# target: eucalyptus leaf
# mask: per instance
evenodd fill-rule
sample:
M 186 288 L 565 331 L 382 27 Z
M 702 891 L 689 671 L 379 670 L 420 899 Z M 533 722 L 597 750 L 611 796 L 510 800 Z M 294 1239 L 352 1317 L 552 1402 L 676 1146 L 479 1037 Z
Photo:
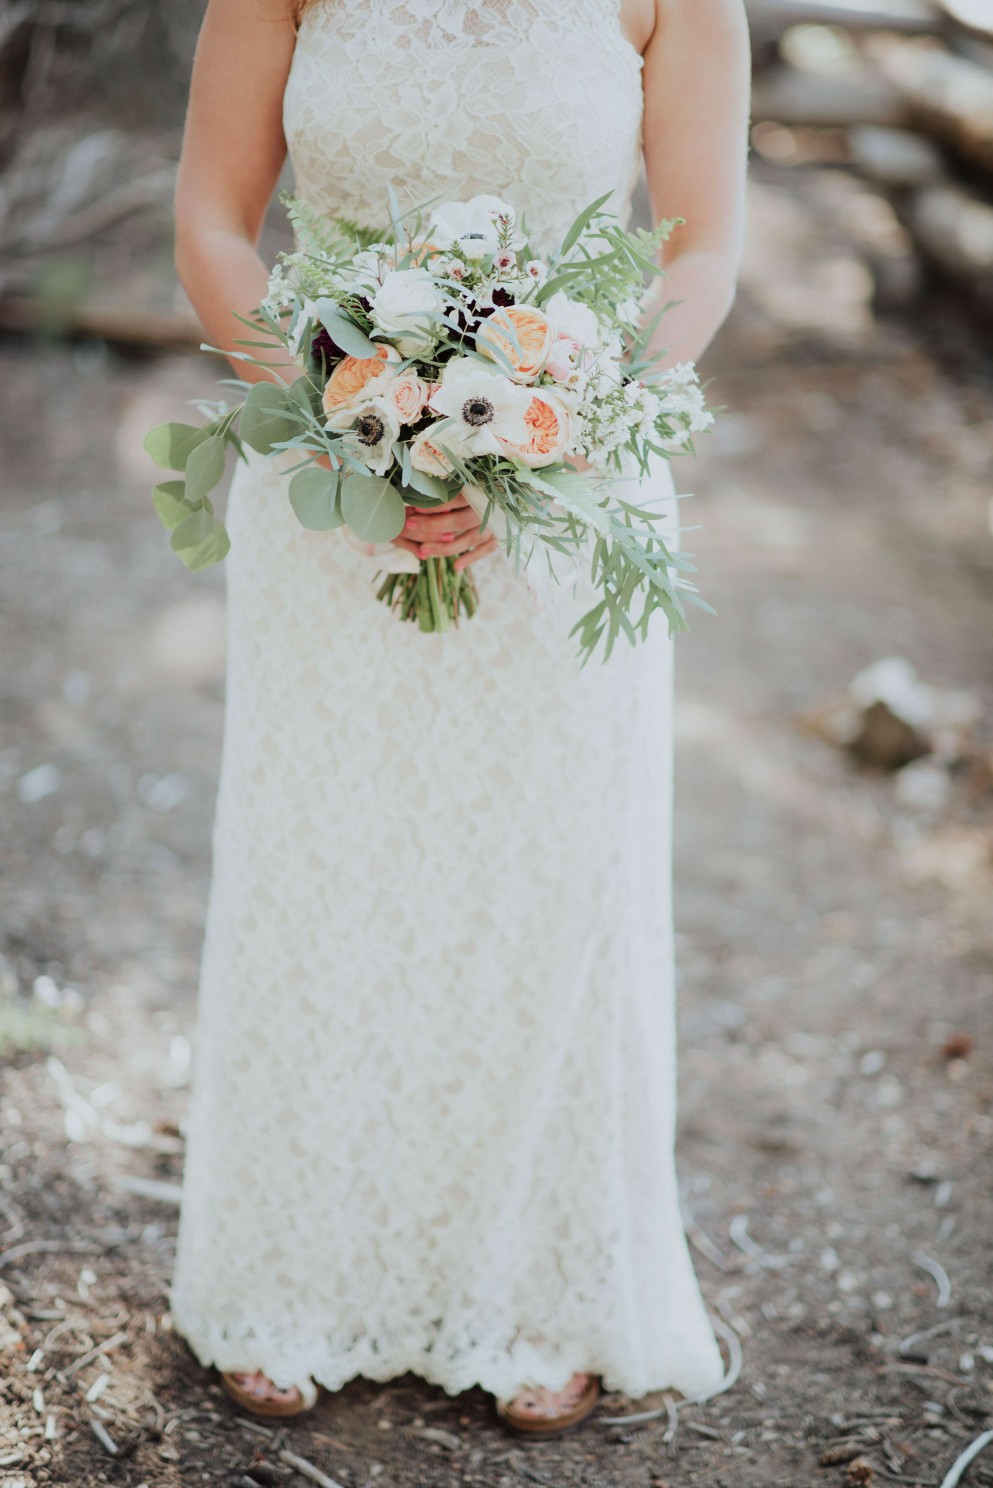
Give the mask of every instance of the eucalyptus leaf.
M 305 375 L 294 380 L 289 390 L 290 396 L 305 414 L 315 417 L 322 414 L 322 391 L 319 385 L 311 378 Z
M 211 436 L 211 426 L 198 427 L 183 423 L 167 422 L 153 428 L 144 436 L 143 449 L 161 469 L 177 471 L 184 470 L 192 450 Z
M 315 310 L 322 324 L 335 343 L 348 355 L 362 359 L 367 359 L 377 355 L 377 346 L 365 334 L 332 300 L 320 299 L 315 302 Z
M 172 535 L 171 545 L 191 572 L 196 572 L 222 560 L 229 550 L 230 545 L 228 535 L 223 525 L 216 517 L 204 510 L 197 510 L 187 517 L 177 526 Z
M 239 425 L 239 434 L 242 440 L 258 453 L 269 454 L 275 445 L 293 438 L 298 429 L 299 402 L 292 398 L 289 389 L 267 382 L 260 382 L 253 386 L 245 402 Z M 293 418 L 286 416 L 292 410 Z
M 311 467 L 298 471 L 289 483 L 289 499 L 294 512 L 302 526 L 311 531 L 326 531 L 342 526 L 344 519 L 337 501 L 339 480 L 338 472 L 330 472 L 317 467 Z
M 386 542 L 398 535 L 404 526 L 406 508 L 400 493 L 391 482 L 381 477 L 349 474 L 343 481 L 340 502 L 343 519 L 360 540 L 372 543 Z
M 192 504 L 197 503 L 218 484 L 224 473 L 226 448 L 224 438 L 215 434 L 197 446 L 191 453 L 186 465 L 186 499 Z
M 160 521 L 167 530 L 173 530 L 189 515 L 196 509 L 185 497 L 185 482 L 181 480 L 162 482 L 154 487 L 152 493 L 153 506 Z
M 424 496 L 444 502 L 450 499 L 451 492 L 446 481 L 419 470 L 411 465 L 410 469 L 406 476 L 405 484 Z

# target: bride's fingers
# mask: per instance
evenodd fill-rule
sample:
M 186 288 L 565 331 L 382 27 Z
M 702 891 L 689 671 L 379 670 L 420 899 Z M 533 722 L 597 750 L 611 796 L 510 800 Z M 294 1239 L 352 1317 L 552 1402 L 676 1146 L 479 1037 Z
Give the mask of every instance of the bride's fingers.
M 402 535 L 419 539 L 423 541 L 443 541 L 443 534 L 455 535 L 479 528 L 480 518 L 472 508 L 467 505 L 457 508 L 448 507 L 436 509 L 430 512 L 423 512 L 408 507 Z
M 495 535 L 487 533 L 482 538 L 475 546 L 465 552 L 455 560 L 454 569 L 460 570 L 497 549 L 499 543 Z
M 418 543 L 417 554 L 422 558 L 438 556 L 452 557 L 473 547 L 479 540 L 478 524 L 470 530 L 443 538 L 439 537 Z

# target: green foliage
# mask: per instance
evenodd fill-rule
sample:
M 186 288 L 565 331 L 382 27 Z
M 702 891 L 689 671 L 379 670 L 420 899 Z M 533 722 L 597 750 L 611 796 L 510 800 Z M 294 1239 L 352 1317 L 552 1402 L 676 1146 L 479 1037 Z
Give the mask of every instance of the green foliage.
M 208 437 L 193 448 L 186 463 L 185 497 L 188 502 L 194 505 L 200 502 L 220 481 L 224 473 L 225 463 L 225 440 L 217 434 Z
M 162 482 L 154 487 L 152 494 L 154 508 L 163 526 L 171 531 L 187 516 L 196 509 L 194 505 L 185 499 L 185 480 Z
M 184 423 L 168 422 L 152 428 L 143 439 L 143 449 L 160 468 L 173 471 L 184 470 L 190 454 L 195 447 L 210 436 L 211 431 L 209 425 L 199 428 Z
M 313 531 L 326 531 L 342 526 L 344 519 L 339 501 L 339 473 L 335 471 L 329 472 L 317 466 L 310 466 L 299 471 L 292 477 L 289 487 L 289 500 L 295 514 L 303 527 Z
M 182 520 L 172 533 L 171 545 L 191 572 L 197 572 L 223 559 L 231 547 L 224 525 L 205 507 L 201 507 Z
M 377 347 L 353 321 L 341 311 L 333 301 L 323 298 L 316 302 L 315 309 L 322 324 L 329 334 L 347 355 L 364 359 L 371 358 L 377 354 Z
M 266 382 L 258 382 L 253 385 L 244 404 L 239 423 L 239 434 L 242 440 L 258 453 L 270 454 L 275 446 L 292 439 L 299 429 L 300 406 L 284 386 Z
M 376 476 L 349 474 L 342 483 L 340 502 L 344 520 L 359 539 L 371 543 L 387 542 L 399 534 L 405 522 L 405 504 L 395 485 L 389 480 Z

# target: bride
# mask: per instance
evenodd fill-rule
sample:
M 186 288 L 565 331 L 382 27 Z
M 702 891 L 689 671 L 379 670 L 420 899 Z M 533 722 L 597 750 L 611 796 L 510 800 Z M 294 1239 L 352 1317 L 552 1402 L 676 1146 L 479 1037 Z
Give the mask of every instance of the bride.
M 569 630 L 584 606 L 564 588 L 542 606 L 464 500 L 411 516 L 397 546 L 474 565 L 480 611 L 456 631 L 425 636 L 374 601 L 374 576 L 386 559 L 296 523 L 275 456 L 250 455 L 237 469 L 229 499 L 227 704 L 173 1302 L 176 1327 L 245 1409 L 291 1416 L 359 1374 L 380 1382 L 409 1371 L 453 1394 L 479 1384 L 512 1430 L 550 1436 L 587 1417 L 602 1387 L 635 1397 L 664 1388 L 700 1393 L 720 1383 L 723 1365 L 685 1245 L 674 1168 L 675 1089 L 670 864 L 672 644 L 664 629 L 581 670 Z M 210 0 L 197 50 L 177 196 L 177 269 L 212 343 L 231 350 L 268 283 L 255 243 L 288 147 L 299 193 L 316 208 L 367 225 L 384 220 L 389 182 L 411 203 L 498 194 L 526 213 L 535 243 L 552 246 L 579 210 L 607 190 L 623 220 L 644 159 L 652 214 L 686 219 L 665 249 L 665 298 L 678 301 L 657 332 L 666 364 L 698 357 L 730 307 L 742 235 L 749 74 L 743 0 L 290 0 Z M 676 503 L 665 461 L 658 461 L 639 498 L 664 503 L 677 541 Z

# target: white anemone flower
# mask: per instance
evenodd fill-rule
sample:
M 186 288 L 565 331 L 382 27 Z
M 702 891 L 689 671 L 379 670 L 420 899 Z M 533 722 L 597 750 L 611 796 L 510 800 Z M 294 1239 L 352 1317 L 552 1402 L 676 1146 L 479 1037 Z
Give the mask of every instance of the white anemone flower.
M 508 217 L 512 227 L 514 222 L 514 209 L 496 196 L 480 194 L 466 202 L 452 201 L 434 209 L 430 236 L 445 249 L 457 244 L 470 259 L 477 260 L 497 251 L 500 242 L 496 223 L 497 217 Z
M 350 451 L 374 473 L 381 476 L 386 475 L 394 462 L 394 445 L 400 434 L 400 423 L 395 411 L 385 398 L 373 397 L 364 402 L 339 410 L 327 419 L 325 427 L 344 434 L 346 444 Z
M 466 456 L 505 454 L 504 440 L 512 444 L 522 444 L 527 436 L 525 416 L 531 402 L 531 390 L 488 368 L 474 357 L 455 358 L 446 365 L 440 386 L 431 397 L 430 408 L 449 420 L 434 437 L 434 442 Z

